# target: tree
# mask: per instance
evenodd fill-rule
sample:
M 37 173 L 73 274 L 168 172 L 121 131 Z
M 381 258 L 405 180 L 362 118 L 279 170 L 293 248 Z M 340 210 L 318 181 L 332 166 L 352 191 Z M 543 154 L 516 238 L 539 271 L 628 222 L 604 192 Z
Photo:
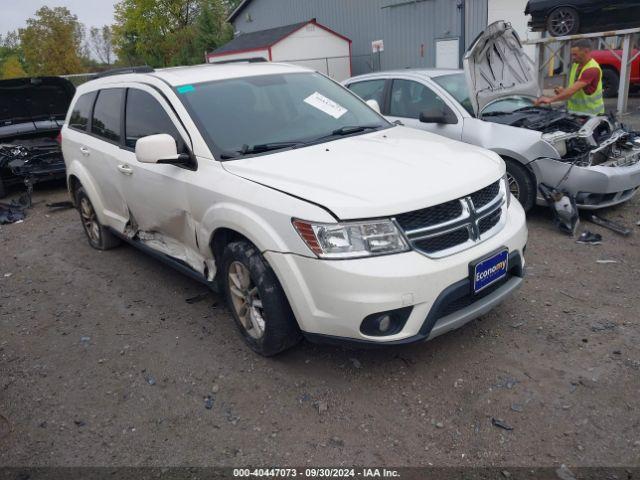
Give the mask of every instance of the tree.
M 23 68 L 19 58 L 17 55 L 11 55 L 3 61 L 0 67 L 0 78 L 5 79 L 17 78 L 26 77 L 27 75 Z
M 113 37 L 111 27 L 105 24 L 102 28 L 94 27 L 91 28 L 89 34 L 89 44 L 92 51 L 101 63 L 109 65 L 113 62 Z
M 83 72 L 81 58 L 84 27 L 66 7 L 59 7 L 51 8 L 44 6 L 37 11 L 34 18 L 27 19 L 27 27 L 19 30 L 19 36 L 27 70 L 30 75 L 59 75 Z
M 226 10 L 222 0 L 121 0 L 115 7 L 116 24 L 112 27 L 115 52 L 122 61 L 129 63 L 145 63 L 155 67 L 188 64 L 202 63 L 204 58 L 204 49 L 213 47 L 231 38 L 230 29 L 225 22 Z

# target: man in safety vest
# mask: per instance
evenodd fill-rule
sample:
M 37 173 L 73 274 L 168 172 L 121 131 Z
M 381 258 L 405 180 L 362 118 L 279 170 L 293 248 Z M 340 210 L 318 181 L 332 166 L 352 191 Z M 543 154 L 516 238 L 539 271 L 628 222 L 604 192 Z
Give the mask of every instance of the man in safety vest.
M 548 104 L 559 101 L 568 100 L 567 105 L 568 110 L 573 112 L 593 115 L 604 114 L 605 110 L 603 100 L 602 71 L 598 63 L 591 56 L 591 42 L 586 39 L 580 39 L 572 43 L 571 54 L 573 62 L 567 88 L 557 87 L 555 91 L 556 95 L 552 97 L 542 96 L 536 100 L 535 105 Z

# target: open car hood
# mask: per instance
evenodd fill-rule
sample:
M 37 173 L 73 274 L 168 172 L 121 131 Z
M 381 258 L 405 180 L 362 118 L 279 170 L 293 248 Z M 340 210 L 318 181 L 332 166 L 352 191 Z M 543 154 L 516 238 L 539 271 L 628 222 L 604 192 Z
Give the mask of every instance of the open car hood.
M 477 38 L 468 49 L 463 59 L 463 64 L 472 104 L 477 117 L 489 103 L 504 97 L 515 96 L 539 97 L 541 93 L 534 62 L 525 54 L 518 36 L 509 23 L 502 21 L 497 21 L 488 26 Z
M 75 92 L 75 88 L 69 80 L 61 77 L 33 77 L 13 79 L 0 80 L 0 138 L 5 138 L 40 130 L 59 129 L 62 125 L 71 101 Z

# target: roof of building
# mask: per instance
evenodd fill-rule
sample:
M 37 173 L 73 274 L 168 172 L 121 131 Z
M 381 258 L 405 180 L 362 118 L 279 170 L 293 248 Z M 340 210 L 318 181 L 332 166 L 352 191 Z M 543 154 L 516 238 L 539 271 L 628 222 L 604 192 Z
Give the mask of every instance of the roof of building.
M 349 42 L 352 40 L 320 24 L 314 18 L 303 22 L 247 33 L 241 34 L 226 44 L 220 47 L 209 54 L 214 56 L 229 53 L 244 52 L 269 48 L 298 30 L 311 23 Z
M 226 44 L 211 52 L 216 54 L 239 51 L 253 50 L 261 48 L 268 48 L 314 20 L 297 23 L 254 32 L 241 34 Z
M 228 22 L 232 22 L 250 2 L 252 0 L 243 0 L 229 16 L 227 20 Z

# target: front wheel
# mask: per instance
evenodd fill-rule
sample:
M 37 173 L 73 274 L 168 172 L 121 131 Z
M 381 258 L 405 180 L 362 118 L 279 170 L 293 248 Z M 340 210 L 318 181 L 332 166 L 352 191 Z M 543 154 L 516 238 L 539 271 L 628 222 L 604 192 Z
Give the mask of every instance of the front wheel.
M 606 98 L 612 98 L 617 97 L 618 93 L 619 84 L 620 78 L 616 71 L 609 68 L 603 68 L 602 71 L 603 95 Z
M 227 302 L 239 331 L 250 348 L 263 356 L 272 356 L 295 345 L 301 337 L 296 320 L 281 285 L 273 271 L 256 247 L 247 241 L 238 241 L 228 244 L 223 253 L 221 277 Z
M 559 7 L 550 13 L 547 19 L 547 31 L 554 37 L 572 35 L 579 32 L 580 24 L 580 20 L 578 12 L 574 9 L 569 7 Z
M 507 172 L 507 177 L 511 194 L 519 200 L 526 213 L 534 206 L 536 199 L 536 183 L 525 167 L 516 161 L 508 159 L 510 160 L 505 160 Z

